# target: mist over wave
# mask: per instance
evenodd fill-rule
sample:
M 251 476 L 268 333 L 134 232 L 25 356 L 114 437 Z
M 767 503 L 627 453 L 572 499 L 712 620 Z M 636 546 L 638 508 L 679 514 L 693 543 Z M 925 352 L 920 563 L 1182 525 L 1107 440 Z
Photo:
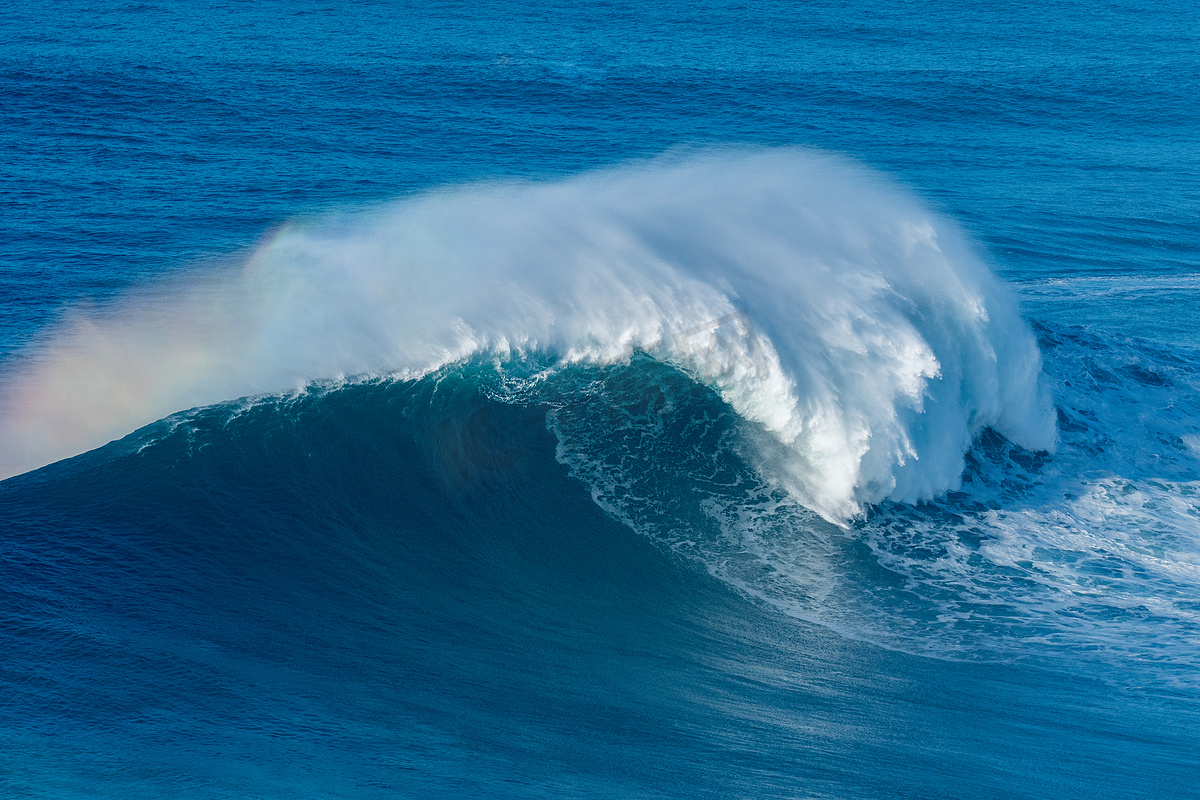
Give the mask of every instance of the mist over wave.
M 247 395 L 288 390 L 309 381 L 371 375 L 415 377 L 469 357 L 538 353 L 557 364 L 622 362 L 639 350 L 685 370 L 784 446 L 779 470 L 793 495 L 827 519 L 843 522 L 871 502 L 928 498 L 958 486 L 971 440 L 988 426 L 1029 451 L 1054 449 L 1055 419 L 1037 345 L 1008 290 L 995 279 L 956 226 L 886 179 L 839 157 L 802 150 L 711 152 L 626 165 L 550 183 L 484 183 L 425 193 L 375 210 L 286 225 L 235 268 L 211 272 L 133 295 L 103 310 L 74 310 L 4 377 L 0 416 L 0 473 L 9 476 L 88 449 L 176 411 Z

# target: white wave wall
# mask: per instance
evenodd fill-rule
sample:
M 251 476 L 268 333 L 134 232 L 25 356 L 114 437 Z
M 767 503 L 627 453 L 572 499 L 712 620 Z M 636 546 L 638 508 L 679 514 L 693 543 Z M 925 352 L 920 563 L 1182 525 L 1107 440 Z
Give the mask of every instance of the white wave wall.
M 569 362 L 614 362 L 642 349 L 681 366 L 716 388 L 741 415 L 760 425 L 783 445 L 782 472 L 800 500 L 832 521 L 843 521 L 882 498 L 916 501 L 957 486 L 972 437 L 988 425 L 1029 449 L 1052 450 L 1057 432 L 1038 350 L 1010 292 L 996 280 L 956 226 L 880 175 L 827 153 L 787 149 L 673 155 L 547 183 L 487 183 L 431 192 L 366 212 L 285 226 L 239 265 L 134 294 L 105 308 L 73 311 L 0 377 L 0 474 L 7 477 L 89 449 L 175 411 L 253 394 L 292 390 L 308 381 L 362 375 L 415 376 L 474 355 L 544 351 Z

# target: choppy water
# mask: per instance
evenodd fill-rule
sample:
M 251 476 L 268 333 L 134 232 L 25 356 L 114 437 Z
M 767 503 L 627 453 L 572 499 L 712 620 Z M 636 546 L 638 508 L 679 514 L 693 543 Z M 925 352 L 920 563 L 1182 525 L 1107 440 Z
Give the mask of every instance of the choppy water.
M 1189 6 L 1064 4 L 1033 10 L 957 4 L 823 5 L 354 6 L 285 3 L 23 7 L 0 9 L 0 472 L 0 778 L 5 797 L 709 796 L 714 797 L 1190 797 L 1200 772 L 1200 270 L 1196 11 Z

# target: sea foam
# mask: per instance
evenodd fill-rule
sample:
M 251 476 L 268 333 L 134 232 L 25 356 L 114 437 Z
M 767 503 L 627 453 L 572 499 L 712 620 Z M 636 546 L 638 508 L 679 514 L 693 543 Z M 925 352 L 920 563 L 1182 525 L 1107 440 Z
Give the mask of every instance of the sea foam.
M 760 425 L 785 447 L 782 470 L 796 498 L 831 521 L 846 521 L 867 502 L 926 499 L 958 485 L 971 439 L 988 426 L 1029 450 L 1052 450 L 1056 439 L 1054 414 L 1035 341 L 1009 291 L 994 277 L 958 227 L 902 188 L 865 168 L 829 154 L 789 149 L 673 155 L 551 182 L 474 184 L 420 194 L 375 209 L 284 226 L 237 265 L 131 295 L 103 308 L 72 311 L 4 375 L 0 408 L 0 474 L 8 476 L 87 450 L 178 410 L 253 394 L 285 391 L 312 380 L 370 375 L 418 376 L 468 357 L 541 352 L 563 363 L 623 361 L 636 351 L 647 351 L 714 387 L 740 415 Z

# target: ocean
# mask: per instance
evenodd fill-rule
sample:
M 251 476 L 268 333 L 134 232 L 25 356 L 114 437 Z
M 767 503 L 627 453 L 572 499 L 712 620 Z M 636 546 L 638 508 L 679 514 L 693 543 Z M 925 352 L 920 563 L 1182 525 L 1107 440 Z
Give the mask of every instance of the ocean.
M 1194 798 L 1200 781 L 1200 112 L 1200 9 L 1187 3 L 596 3 L 76 2 L 0 5 L 0 797 L 9 798 Z

